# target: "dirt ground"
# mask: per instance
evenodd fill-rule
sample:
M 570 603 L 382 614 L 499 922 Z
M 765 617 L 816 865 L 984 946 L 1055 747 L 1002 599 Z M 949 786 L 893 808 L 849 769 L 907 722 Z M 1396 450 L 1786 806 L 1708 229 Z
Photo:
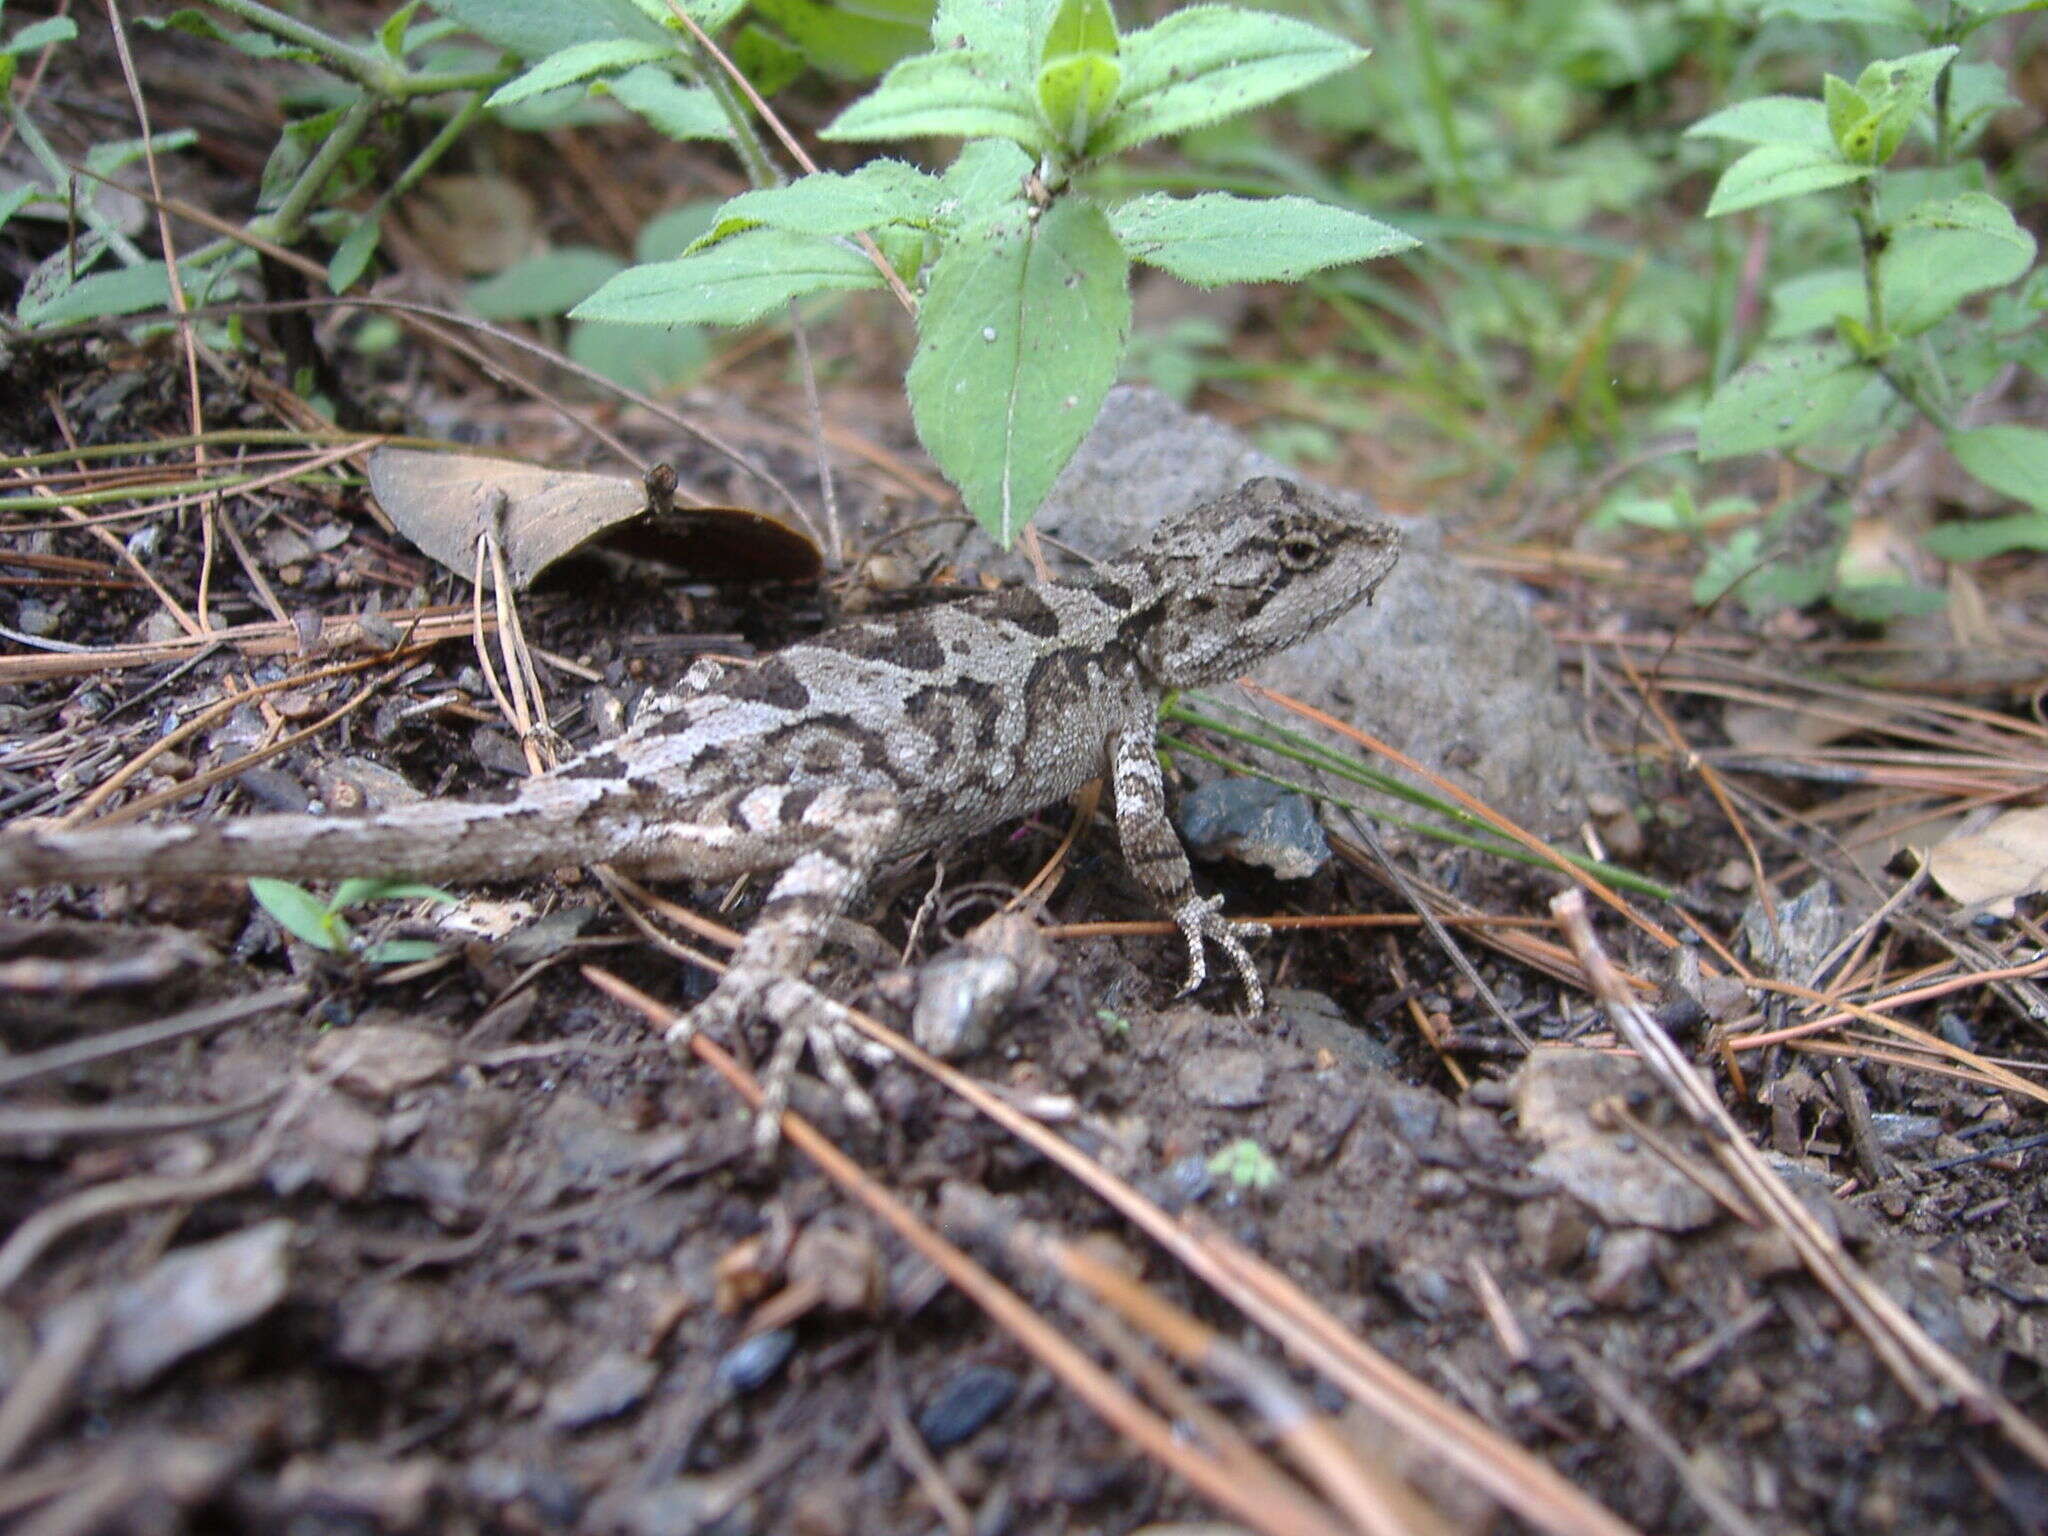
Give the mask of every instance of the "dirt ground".
M 1130 1445 L 795 1152 L 758 1161 L 742 1101 L 579 973 L 593 963 L 680 1005 L 703 977 L 639 940 L 586 876 L 460 891 L 467 942 L 408 914 L 391 931 L 441 937 L 442 960 L 380 972 L 290 942 L 239 888 L 80 888 L 13 897 L 0 945 L 9 983 L 0 1108 L 0 1519 L 25 1530 L 1081 1532 L 1200 1528 L 1209 1507 Z M 1260 950 L 1282 988 L 1265 1017 L 1235 1018 L 1221 990 L 1171 1006 L 1178 954 L 1158 938 L 1059 944 L 1057 978 L 961 1065 L 1033 1101 L 1061 1102 L 1060 1132 L 1170 1211 L 1196 1211 L 1303 1285 L 1345 1326 L 1645 1532 L 1703 1529 L 1702 1487 L 1723 1530 L 1949 1532 L 2048 1529 L 2048 1480 L 1990 1427 L 1916 1405 L 1793 1256 L 1593 1113 L 1612 1101 L 1691 1146 L 1639 1068 L 1590 1050 L 1551 1050 L 1523 1066 L 1425 938 L 1272 938 Z M 1817 1060 L 1769 1060 L 1739 1113 L 1866 1266 L 1938 1341 L 2029 1413 L 2040 1406 L 2047 1282 L 2040 1152 L 1977 1156 L 2023 1138 L 2035 1116 L 2007 1098 L 1877 1064 L 1858 1073 L 1893 1176 L 1846 1200 L 1825 1193 L 1856 1173 L 1856 1148 Z M 502 789 L 525 767 L 460 638 L 399 665 L 270 694 L 153 760 L 132 788 L 145 794 L 324 716 L 374 677 L 383 687 L 338 724 L 172 811 L 175 816 Z M 926 1216 L 955 1181 L 992 1191 L 1047 1228 L 1096 1241 L 1168 1296 L 1268 1360 L 1437 1505 L 1441 1530 L 1515 1529 L 1490 1499 L 1283 1354 L 1067 1177 L 925 1078 L 896 1065 L 873 1078 L 887 1124 L 874 1136 L 807 1079 L 796 1104 Z M 336 658 L 251 658 L 225 647 L 189 660 L 9 683 L 0 693 L 0 791 L 10 816 L 62 813 L 118 764 L 222 694 Z M 688 662 L 690 634 L 766 643 L 818 622 L 810 593 L 575 585 L 534 605 L 529 639 L 582 670 L 547 672 L 555 721 L 572 742 Z M 281 491 L 227 514 L 295 613 L 348 614 L 461 592 L 367 518 L 359 495 Z M 92 342 L 26 353 L 10 374 L 7 453 L 47 448 L 60 415 L 86 444 L 176 431 L 177 355 Z M 89 529 L 10 533 L 4 623 L 66 646 L 107 647 L 150 633 L 160 607 Z M 1066 828 L 1061 808 L 952 856 L 936 903 L 928 867 L 886 881 L 862 914 L 917 961 L 946 947 L 1033 873 Z M 1083 834 L 1055 919 L 1148 916 L 1099 823 Z M 1485 973 L 1537 1038 L 1582 1034 L 1588 1006 L 1542 977 L 1486 960 Z M 149 568 L 173 590 L 195 591 L 206 542 L 191 518 L 151 534 Z M 226 1003 L 229 1016 L 95 1060 L 50 1055 L 138 1024 Z M 1725 858 L 1704 815 L 1645 859 L 1680 880 Z M 900 1020 L 901 973 L 844 961 L 833 990 Z M 1353 871 L 1284 896 L 1300 911 L 1367 910 L 1384 898 Z M 1463 1092 L 1397 1005 L 1411 995 L 1462 1040 Z M 1084 1332 L 1061 1289 L 1028 1270 L 1012 1279 L 1066 1333 Z M 1489 906 L 1540 910 L 1540 883 L 1486 873 Z M 1233 911 L 1270 910 L 1281 890 L 1221 869 Z M 247 582 L 220 571 L 222 622 L 261 618 Z M 1215 1156 L 1249 1141 L 1277 1177 L 1265 1185 Z M 231 1005 L 297 985 L 261 1013 Z
M 77 887 L 6 896 L 0 932 L 0 1527 L 44 1536 L 101 1532 L 1083 1533 L 1235 1530 L 795 1150 L 757 1159 L 746 1104 L 587 975 L 597 967 L 679 1008 L 703 992 L 706 974 L 649 943 L 588 873 L 570 872 L 349 914 L 364 939 L 432 938 L 436 958 L 388 967 L 324 955 L 286 934 L 239 885 Z M 1176 1005 L 1181 954 L 1162 937 L 1043 941 L 1053 974 L 961 1062 L 1149 1199 L 1261 1255 L 1369 1346 L 1642 1532 L 2048 1532 L 2048 1473 L 1979 1415 L 1915 1399 L 1793 1253 L 1702 1174 L 1710 1151 L 1632 1062 L 1584 1046 L 1607 1037 L 1583 993 L 1475 947 L 1481 974 L 1543 1051 L 1526 1059 L 1427 935 L 1413 930 L 1284 932 L 1258 946 L 1274 1006 L 1246 1019 L 1221 985 Z M 468 586 L 381 525 L 358 482 L 292 483 L 143 520 L 0 514 L 0 818 L 119 812 L 158 796 L 172 819 L 503 792 L 530 767 L 468 639 Z M 1921 1330 L 2038 1424 L 2048 1363 L 2048 1209 L 2033 1101 L 1879 1060 L 1753 1052 L 1739 1096 L 1696 1017 L 1667 1015 L 1753 1141 Z M 866 1075 L 883 1113 L 873 1132 L 807 1077 L 794 1104 L 926 1220 L 971 1190 L 1133 1272 L 1327 1414 L 1350 1452 L 1426 1500 L 1395 1528 L 1466 1535 L 1533 1528 L 1448 1465 L 1440 1446 L 1345 1398 L 1322 1362 L 1293 1356 L 1065 1173 L 922 1074 L 896 1064 Z M 552 723 L 572 747 L 602 736 L 699 653 L 772 647 L 884 585 L 923 586 L 945 545 L 905 536 L 830 591 L 579 574 L 532 597 L 524 613 Z M 48 344 L 10 343 L 0 366 L 0 456 L 144 444 L 190 430 L 187 363 L 171 335 L 138 344 L 113 328 Z M 1071 816 L 1059 808 L 883 880 L 859 912 L 888 950 L 830 958 L 829 990 L 899 1024 L 914 971 L 1000 908 L 1054 853 Z M 424 347 L 339 383 L 350 420 L 512 445 L 554 468 L 592 461 L 585 439 Z M 243 207 L 271 131 L 220 98 L 214 54 L 137 34 L 162 120 L 202 125 L 205 153 L 170 163 L 172 191 L 206 207 Z M 932 518 L 902 454 L 901 404 L 841 380 L 826 416 L 875 454 L 841 459 L 861 549 Z M 1672 774 L 1636 865 L 1684 889 L 1709 927 L 1737 932 L 1746 896 L 1709 878 L 1740 852 L 1697 782 Z M 689 405 L 815 502 L 814 462 L 794 377 L 739 362 Z M 299 337 L 256 327 L 262 361 L 199 369 L 209 427 L 303 428 L 280 356 L 310 341 L 331 352 L 356 316 Z M 1218 865 L 1201 874 L 1234 913 L 1403 911 L 1378 878 L 1346 862 L 1301 886 Z M 1052 922 L 1153 917 L 1096 817 L 1048 904 Z M 1157 1380 L 1047 1269 L 971 1243 L 1033 1306 L 1125 1381 Z M 1949 997 L 1921 1022 L 2023 1069 L 2045 1058 L 2039 1029 L 1981 990 Z M 1540 915 L 1553 883 L 1490 863 L 1434 864 L 1465 898 L 1499 914 Z M 1262 1459 L 1286 1436 L 1199 1372 L 1163 1410 L 1193 1444 L 1210 1409 L 1236 1416 Z M 737 506 L 772 504 L 761 482 L 636 421 L 641 445 Z M 205 587 L 228 643 L 189 643 L 142 573 L 188 603 Z M 813 344 L 823 359 L 893 356 L 854 308 Z M 570 223 L 611 225 L 589 160 L 556 174 Z M 759 892 L 667 892 L 742 929 Z M 60 85 L 125 123 L 118 68 Z M 1619 962 L 1656 975 L 1657 956 L 1618 923 L 1602 929 Z M 1605 741 L 1640 740 L 1641 721 L 1599 721 Z

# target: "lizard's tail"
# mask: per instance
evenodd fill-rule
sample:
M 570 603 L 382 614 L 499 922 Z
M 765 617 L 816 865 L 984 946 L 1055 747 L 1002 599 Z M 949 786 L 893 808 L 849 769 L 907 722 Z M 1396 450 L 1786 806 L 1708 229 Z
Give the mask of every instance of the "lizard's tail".
M 435 881 L 510 878 L 564 865 L 604 860 L 616 851 L 618 820 L 561 780 L 535 780 L 514 800 L 501 804 L 421 803 L 362 818 L 286 814 L 162 825 L 89 826 L 73 830 L 21 826 L 0 831 L 0 889 L 119 879 L 160 883 L 190 877 L 262 875 L 295 879 L 336 879 L 357 876 Z

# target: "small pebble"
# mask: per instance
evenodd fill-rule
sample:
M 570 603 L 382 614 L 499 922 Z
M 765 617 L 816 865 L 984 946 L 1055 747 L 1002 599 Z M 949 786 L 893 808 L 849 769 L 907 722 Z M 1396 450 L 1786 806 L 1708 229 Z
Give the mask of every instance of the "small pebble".
M 1015 1372 L 991 1365 L 966 1365 L 938 1387 L 916 1417 L 916 1429 L 932 1451 L 943 1451 L 968 1439 L 1010 1404 L 1018 1392 L 1019 1382 Z
M 716 1369 L 716 1378 L 721 1385 L 735 1394 L 749 1393 L 764 1385 L 778 1373 L 795 1349 L 796 1335 L 791 1329 L 774 1329 L 753 1336 L 736 1345 L 721 1358 Z
M 1180 1066 L 1177 1075 L 1183 1093 L 1194 1103 L 1219 1108 L 1248 1108 L 1265 1101 L 1269 1072 L 1267 1059 L 1260 1051 L 1238 1048 L 1210 1048 L 1193 1053 Z
M 563 1429 L 576 1429 L 621 1414 L 644 1398 L 659 1373 L 655 1363 L 617 1349 L 599 1355 L 575 1375 L 551 1389 L 544 1400 L 543 1416 L 550 1425 Z

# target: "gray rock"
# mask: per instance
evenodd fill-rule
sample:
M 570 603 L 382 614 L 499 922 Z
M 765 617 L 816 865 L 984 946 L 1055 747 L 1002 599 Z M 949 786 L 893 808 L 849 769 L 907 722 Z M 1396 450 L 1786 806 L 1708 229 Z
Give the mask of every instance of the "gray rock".
M 294 1228 L 289 1221 L 275 1218 L 226 1237 L 171 1252 L 140 1279 L 121 1288 L 114 1297 L 100 1359 L 101 1369 L 111 1381 L 128 1390 L 143 1385 L 177 1361 L 208 1346 L 262 1316 L 283 1299 L 288 1288 L 289 1250 Z
M 1306 988 L 1274 988 L 1268 995 L 1268 1007 L 1283 1018 L 1294 1042 L 1312 1054 L 1322 1049 L 1356 1070 L 1367 1073 L 1398 1072 L 1401 1062 L 1399 1052 L 1381 1035 L 1357 1025 L 1329 995 Z
M 1216 1047 L 1194 1052 L 1181 1063 L 1177 1075 L 1180 1086 L 1191 1102 L 1217 1108 L 1248 1108 L 1265 1101 L 1269 1072 L 1266 1057 L 1258 1050 Z
M 1329 844 L 1309 798 L 1261 779 L 1231 775 L 1199 786 L 1181 799 L 1175 821 L 1191 851 L 1203 858 L 1229 857 L 1270 871 L 1283 880 L 1309 879 L 1331 859 Z
M 1406 544 L 1400 564 L 1373 600 L 1314 639 L 1266 662 L 1257 679 L 1379 736 L 1523 824 L 1554 835 L 1576 827 L 1591 794 L 1620 795 L 1621 781 L 1585 743 L 1576 727 L 1572 703 L 1558 685 L 1554 651 L 1518 591 L 1472 572 L 1444 554 L 1438 529 L 1421 518 L 1403 518 Z M 1187 412 L 1154 390 L 1119 386 L 1041 509 L 1035 526 L 1093 556 L 1107 556 L 1138 537 L 1157 521 L 1264 473 L 1301 477 L 1220 423 Z M 1368 495 L 1332 492 L 1367 511 L 1380 512 Z
M 543 1408 L 543 1418 L 554 1427 L 565 1429 L 579 1428 L 621 1414 L 642 1400 L 659 1374 L 655 1363 L 617 1349 L 600 1354 L 572 1377 L 548 1391 Z

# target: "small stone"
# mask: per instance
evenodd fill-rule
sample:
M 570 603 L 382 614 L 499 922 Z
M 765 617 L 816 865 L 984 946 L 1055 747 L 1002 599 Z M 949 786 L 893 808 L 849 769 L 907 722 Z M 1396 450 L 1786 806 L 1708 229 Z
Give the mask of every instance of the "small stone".
M 142 1386 L 178 1360 L 203 1349 L 268 1312 L 286 1295 L 289 1275 L 288 1256 L 294 1229 L 291 1222 L 276 1218 L 221 1239 L 173 1251 L 140 1279 L 120 1288 L 113 1299 L 100 1365 L 115 1384 L 130 1390 Z
M 440 1036 L 407 1025 L 366 1023 L 322 1035 L 307 1053 L 308 1068 L 319 1074 L 339 1069 L 336 1081 L 341 1087 L 361 1097 L 383 1103 L 402 1090 L 436 1080 L 451 1070 L 455 1058 L 450 1044 Z
M 1271 871 L 1281 879 L 1308 879 L 1330 861 L 1330 848 L 1312 803 L 1305 796 L 1263 780 L 1230 776 L 1202 785 L 1183 797 L 1175 821 L 1192 853 L 1207 859 L 1227 857 Z
M 1540 1198 L 1523 1202 L 1516 1210 L 1517 1233 L 1523 1251 L 1539 1269 L 1552 1274 L 1561 1273 L 1577 1262 L 1585 1253 L 1592 1229 L 1581 1205 L 1574 1201 L 1560 1198 Z
M 1653 1232 L 1634 1229 L 1608 1234 L 1602 1243 L 1593 1274 L 1586 1286 L 1587 1295 L 1601 1305 L 1624 1310 L 1637 1310 L 1654 1300 L 1657 1293 L 1657 1266 L 1665 1241 Z
M 1716 871 L 1713 878 L 1716 886 L 1725 891 L 1736 893 L 1748 890 L 1753 883 L 1754 873 L 1748 862 L 1740 858 L 1731 858 L 1722 864 Z
M 794 1350 L 796 1337 L 792 1329 L 778 1328 L 754 1335 L 735 1346 L 722 1357 L 716 1368 L 716 1379 L 735 1395 L 749 1393 L 764 1385 L 779 1372 Z
M 40 638 L 49 636 L 58 628 L 59 614 L 53 606 L 35 599 L 27 599 L 20 604 L 16 612 L 15 627 L 24 634 Z
M 986 1048 L 994 1025 L 1016 995 L 1020 980 L 1019 968 L 1009 957 L 960 949 L 941 955 L 920 969 L 917 980 L 917 998 L 912 1017 L 912 1035 L 919 1045 L 942 1060 L 960 1059 Z
M 1211 1107 L 1236 1109 L 1252 1107 L 1265 1101 L 1269 1072 L 1267 1061 L 1260 1051 L 1238 1048 L 1211 1048 L 1195 1052 L 1181 1063 L 1177 1075 L 1183 1093 L 1191 1102 Z
M 544 1420 L 556 1428 L 574 1429 L 617 1416 L 643 1400 L 659 1373 L 654 1362 L 616 1349 L 598 1355 L 573 1377 L 548 1391 L 542 1409 Z
M 1020 1384 L 1015 1372 L 993 1365 L 973 1364 L 959 1369 L 935 1390 L 917 1416 L 915 1424 L 920 1435 L 933 1451 L 943 1451 L 968 1439 L 1008 1406 L 1016 1395 Z

